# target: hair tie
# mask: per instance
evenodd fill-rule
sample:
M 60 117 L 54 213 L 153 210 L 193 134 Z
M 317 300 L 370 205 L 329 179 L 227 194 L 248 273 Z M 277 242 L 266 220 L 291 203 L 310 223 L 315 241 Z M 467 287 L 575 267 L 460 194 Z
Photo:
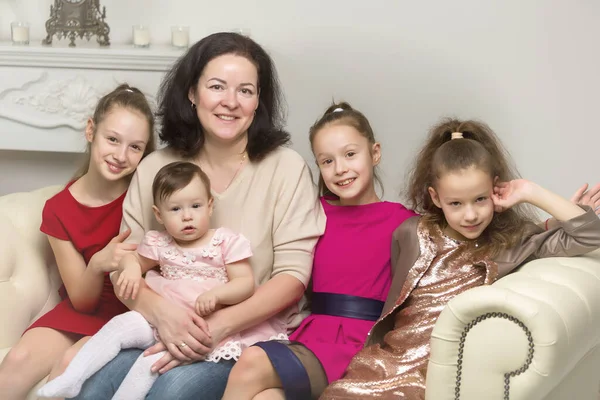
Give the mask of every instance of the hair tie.
M 454 139 L 460 139 L 464 138 L 463 133 L 461 132 L 455 132 L 451 133 L 451 140 Z
M 344 109 L 340 107 L 339 107 L 335 109 L 331 112 L 333 113 L 340 112 L 344 111 Z

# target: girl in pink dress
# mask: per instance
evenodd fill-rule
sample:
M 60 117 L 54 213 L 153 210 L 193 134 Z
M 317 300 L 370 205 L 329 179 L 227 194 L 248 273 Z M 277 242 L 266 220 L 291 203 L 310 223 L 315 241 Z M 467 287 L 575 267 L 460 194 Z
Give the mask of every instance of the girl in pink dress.
M 228 400 L 252 399 L 261 396 L 285 399 L 304 399 L 317 398 L 328 383 L 340 378 L 353 356 L 363 347 L 369 331 L 379 317 L 391 283 L 391 244 L 393 231 L 407 219 L 416 215 L 400 204 L 380 200 L 375 189 L 375 181 L 379 181 L 375 171 L 381 157 L 380 146 L 376 141 L 369 123 L 366 117 L 345 102 L 330 107 L 310 130 L 310 141 L 320 172 L 319 187 L 322 195 L 321 202 L 327 217 L 326 230 L 316 246 L 312 275 L 311 316 L 307 317 L 290 337 L 290 341 L 266 341 L 246 349 L 232 370 L 223 399 Z
M 114 277 L 120 297 L 125 299 L 136 296 L 143 273 L 147 271 L 146 282 L 154 291 L 177 304 L 187 307 L 204 317 L 221 307 L 238 303 L 247 299 L 254 293 L 255 284 L 253 275 L 248 259 L 252 256 L 251 245 L 246 238 L 225 228 L 209 229 L 212 204 L 209 179 L 197 165 L 187 162 L 174 162 L 163 167 L 156 175 L 153 186 L 154 210 L 157 220 L 164 225 L 166 232 L 148 231 L 135 254 L 122 259 L 118 278 Z M 131 311 L 112 319 L 82 347 L 64 373 L 41 388 L 37 394 L 42 397 L 75 397 L 86 380 L 116 356 L 121 349 L 136 347 L 145 349 L 155 344 L 159 339 L 154 329 L 138 312 Z M 207 357 L 206 361 L 217 362 L 222 359 L 238 359 L 243 349 L 261 340 L 278 339 L 287 340 L 285 323 L 272 319 L 241 333 L 228 337 L 221 341 Z M 165 354 L 161 352 L 147 357 L 142 354 L 133 366 L 112 399 L 143 400 L 158 376 L 150 367 Z M 150 269 L 160 265 L 160 273 Z M 183 349 L 187 344 L 183 342 L 177 345 Z M 204 331 L 209 335 L 207 327 L 203 326 Z

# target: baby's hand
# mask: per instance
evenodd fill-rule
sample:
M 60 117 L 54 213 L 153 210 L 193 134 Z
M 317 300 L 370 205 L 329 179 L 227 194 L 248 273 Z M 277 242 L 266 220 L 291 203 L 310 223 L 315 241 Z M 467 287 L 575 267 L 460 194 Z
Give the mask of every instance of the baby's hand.
M 210 291 L 208 291 L 198 296 L 196 303 L 196 311 L 199 316 L 203 317 L 208 315 L 215 311 L 219 302 L 217 296 Z
M 121 272 L 117 282 L 117 286 L 119 287 L 119 295 L 122 299 L 127 300 L 130 296 L 132 300 L 135 299 L 137 295 L 142 277 L 141 274 L 141 270 L 138 268 L 129 268 L 125 267 Z

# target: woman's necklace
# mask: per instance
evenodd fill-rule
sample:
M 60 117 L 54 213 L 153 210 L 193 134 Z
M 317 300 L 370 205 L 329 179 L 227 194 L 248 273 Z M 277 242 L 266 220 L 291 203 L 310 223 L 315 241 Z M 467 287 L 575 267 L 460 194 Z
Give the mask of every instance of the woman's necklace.
M 245 151 L 244 151 L 241 158 L 240 162 L 237 167 L 234 173 L 230 179 L 227 184 L 222 190 L 221 190 L 217 192 L 222 193 L 226 191 L 230 186 L 238 175 L 245 161 L 247 156 L 247 152 Z M 205 169 L 200 161 L 200 165 L 201 169 L 205 170 Z
M 232 177 L 229 181 L 223 192 L 227 190 L 239 173 L 246 159 L 247 154 L 245 150 L 244 152 L 241 159 L 239 164 L 235 172 Z

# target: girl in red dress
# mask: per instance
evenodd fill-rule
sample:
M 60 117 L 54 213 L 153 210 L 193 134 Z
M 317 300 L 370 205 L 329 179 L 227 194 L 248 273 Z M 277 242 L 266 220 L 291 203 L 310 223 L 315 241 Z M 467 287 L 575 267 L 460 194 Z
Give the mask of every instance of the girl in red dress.
M 132 175 L 142 158 L 154 149 L 154 117 L 146 98 L 138 89 L 123 84 L 99 100 L 92 118 L 87 121 L 85 136 L 88 143 L 87 160 L 82 169 L 64 189 L 46 202 L 42 215 L 41 231 L 47 235 L 63 282 L 60 292 L 62 300 L 56 307 L 41 317 L 30 326 L 0 364 L 0 391 L 4 400 L 22 400 L 40 380 L 49 374 L 53 377 L 61 373 L 66 363 L 88 339 L 113 317 L 128 310 L 115 296 L 108 274 L 117 268 L 119 261 L 123 256 L 136 250 L 136 245 L 123 243 L 129 232 L 119 233 L 122 216 L 122 204 Z

